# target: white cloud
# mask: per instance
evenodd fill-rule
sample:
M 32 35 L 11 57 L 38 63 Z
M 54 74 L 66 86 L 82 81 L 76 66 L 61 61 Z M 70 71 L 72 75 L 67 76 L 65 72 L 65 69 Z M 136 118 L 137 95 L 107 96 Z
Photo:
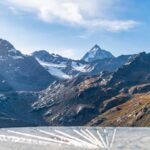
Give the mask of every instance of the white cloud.
M 125 31 L 131 28 L 133 28 L 138 24 L 140 24 L 133 20 L 121 21 L 123 20 L 94 20 L 92 24 L 92 29 L 93 27 L 97 28 L 106 29 L 108 31 L 115 32 L 123 30 Z M 87 23 L 86 25 L 90 28 L 89 24 Z
M 118 4 L 122 0 L 5 0 L 10 7 L 13 8 L 20 10 L 27 11 L 31 12 L 38 16 L 38 17 L 44 21 L 51 23 L 56 23 L 54 22 L 61 23 L 65 23 L 63 24 L 78 26 L 89 29 L 100 29 L 110 31 L 125 31 L 131 28 L 134 28 L 138 23 L 135 21 L 131 19 L 132 20 L 121 20 L 116 19 L 114 11 L 114 6 Z

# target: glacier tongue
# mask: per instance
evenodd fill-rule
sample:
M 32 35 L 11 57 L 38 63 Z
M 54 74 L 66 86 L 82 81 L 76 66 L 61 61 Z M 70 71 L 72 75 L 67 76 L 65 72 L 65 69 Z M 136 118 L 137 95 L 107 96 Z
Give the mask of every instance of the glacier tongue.
M 51 63 L 42 61 L 40 59 L 36 58 L 37 61 L 47 70 L 50 74 L 55 76 L 61 79 L 70 79 L 73 77 L 69 75 L 68 75 L 61 70 L 61 69 L 66 67 L 66 65 L 64 63 L 58 64 Z

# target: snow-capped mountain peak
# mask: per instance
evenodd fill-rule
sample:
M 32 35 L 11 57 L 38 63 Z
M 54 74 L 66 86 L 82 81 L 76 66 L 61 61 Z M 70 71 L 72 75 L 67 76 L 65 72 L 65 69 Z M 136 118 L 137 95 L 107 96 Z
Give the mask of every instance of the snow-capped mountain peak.
M 97 45 L 94 45 L 90 51 L 86 53 L 82 59 L 83 60 L 87 62 L 92 62 L 96 60 L 100 60 L 108 58 L 113 58 L 114 56 L 108 51 L 101 49 L 99 45 L 95 44 Z

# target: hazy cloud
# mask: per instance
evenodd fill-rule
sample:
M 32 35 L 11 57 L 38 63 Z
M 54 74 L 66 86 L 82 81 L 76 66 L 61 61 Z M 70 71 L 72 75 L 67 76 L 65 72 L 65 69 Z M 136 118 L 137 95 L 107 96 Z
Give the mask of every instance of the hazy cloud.
M 100 29 L 114 32 L 119 31 L 125 31 L 129 29 L 134 28 L 138 23 L 132 19 L 128 20 L 119 20 L 112 15 L 114 12 L 114 6 L 118 4 L 121 0 L 5 0 L 9 6 L 10 8 L 14 8 L 11 10 L 13 11 L 17 9 L 21 11 L 26 11 L 34 13 L 37 16 L 44 21 L 51 23 L 61 23 L 74 26 L 77 26 L 89 29 Z

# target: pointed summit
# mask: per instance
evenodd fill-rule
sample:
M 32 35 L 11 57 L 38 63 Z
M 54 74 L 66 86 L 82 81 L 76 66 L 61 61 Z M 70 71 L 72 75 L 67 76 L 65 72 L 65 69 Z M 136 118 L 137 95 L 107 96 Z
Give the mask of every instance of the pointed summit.
M 113 58 L 114 56 L 108 51 L 101 49 L 99 45 L 95 44 L 90 51 L 86 53 L 82 59 L 83 60 L 87 62 L 92 62 L 98 60 L 100 60 L 108 58 Z
M 90 51 L 96 51 L 101 50 L 100 46 L 96 44 L 95 44 Z
M 22 56 L 22 54 L 18 51 L 17 51 L 13 45 L 9 42 L 7 40 L 1 39 L 0 40 L 0 55 L 1 57 L 16 56 Z
M 0 40 L 0 55 L 3 56 L 8 55 L 9 51 L 13 49 L 15 49 L 12 44 L 11 45 L 8 41 L 1 39 Z

